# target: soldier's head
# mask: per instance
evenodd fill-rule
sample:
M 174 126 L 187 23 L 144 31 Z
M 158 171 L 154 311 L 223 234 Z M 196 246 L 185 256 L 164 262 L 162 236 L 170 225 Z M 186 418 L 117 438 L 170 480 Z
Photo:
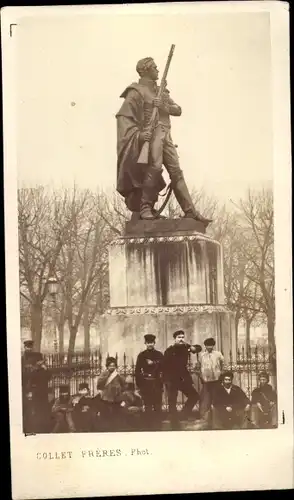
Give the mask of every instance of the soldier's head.
M 155 346 L 155 343 L 156 339 L 155 335 L 151 334 L 146 334 L 144 337 L 145 343 L 147 350 L 153 350 Z
M 155 81 L 158 80 L 159 71 L 155 62 L 152 57 L 147 57 L 138 61 L 137 65 L 136 66 L 136 70 L 140 77 L 148 78 Z
M 89 385 L 86 383 L 80 383 L 78 389 L 79 394 L 84 396 L 88 395 L 90 391 L 89 390 Z
M 206 349 L 208 352 L 212 352 L 213 349 L 215 345 L 215 340 L 212 338 L 208 338 L 204 341 L 204 345 Z
M 226 371 L 221 375 L 220 380 L 226 388 L 230 388 L 232 385 L 233 380 L 233 376 L 234 376 L 232 371 Z
M 34 343 L 32 340 L 28 340 L 24 341 L 24 350 L 27 352 L 31 352 L 33 351 Z
M 117 363 L 116 358 L 112 357 L 108 357 L 106 361 L 106 366 L 107 370 L 111 373 L 114 372 L 117 368 Z
M 261 386 L 265 386 L 269 381 L 269 377 L 268 373 L 267 373 L 263 371 L 264 372 L 260 372 L 258 379 L 259 381 L 259 385 Z
M 176 344 L 184 344 L 185 342 L 185 334 L 183 330 L 177 330 L 179 331 L 175 331 L 173 335 L 175 345 Z

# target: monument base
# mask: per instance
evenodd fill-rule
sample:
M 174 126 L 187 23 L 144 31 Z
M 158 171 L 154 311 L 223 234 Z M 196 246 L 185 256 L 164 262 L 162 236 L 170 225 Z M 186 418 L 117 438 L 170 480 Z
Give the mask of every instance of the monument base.
M 203 223 L 192 218 L 186 218 L 171 219 L 140 220 L 132 220 L 125 223 L 125 237 L 142 237 L 165 236 L 180 236 L 189 234 L 189 235 L 197 233 L 206 234 L 206 229 Z
M 111 242 L 109 250 L 110 307 L 100 320 L 100 338 L 96 340 L 100 346 L 102 355 L 118 355 L 119 361 L 130 365 L 135 362 L 138 354 L 144 347 L 144 335 L 148 333 L 156 334 L 156 348 L 163 352 L 173 341 L 173 333 L 177 330 L 185 330 L 187 343 L 202 345 L 207 336 L 216 339 L 216 348 L 222 351 L 227 361 L 236 354 L 233 314 L 225 305 L 222 249 L 219 242 L 206 235 L 203 223 L 189 218 L 179 219 L 158 219 L 153 221 L 133 220 L 127 222 L 124 235 Z

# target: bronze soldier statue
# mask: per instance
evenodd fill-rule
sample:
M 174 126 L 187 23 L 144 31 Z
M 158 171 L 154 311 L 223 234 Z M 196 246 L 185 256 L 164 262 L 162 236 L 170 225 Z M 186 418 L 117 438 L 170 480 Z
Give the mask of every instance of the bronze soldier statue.
M 159 71 L 154 61 L 150 56 L 137 62 L 136 69 L 140 77 L 138 83 L 133 83 L 127 87 L 121 95 L 124 101 L 117 115 L 117 153 L 118 157 L 117 170 L 117 190 L 125 199 L 126 205 L 131 212 L 140 213 L 140 218 L 146 220 L 154 219 L 158 216 L 154 208 L 161 190 L 166 186 L 162 174 L 162 164 L 166 168 L 171 180 L 171 186 L 178 202 L 186 217 L 195 219 L 202 222 L 206 226 L 212 221 L 204 217 L 195 209 L 180 167 L 178 155 L 171 137 L 171 125 L 170 116 L 181 116 L 181 107 L 172 100 L 164 82 L 164 89 L 160 97 L 157 96 L 159 88 L 157 84 Z M 147 140 L 150 144 L 149 153 L 147 165 L 138 164 L 138 160 L 142 146 Z M 152 132 L 150 128 L 150 119 L 155 106 L 158 110 L 156 120 Z

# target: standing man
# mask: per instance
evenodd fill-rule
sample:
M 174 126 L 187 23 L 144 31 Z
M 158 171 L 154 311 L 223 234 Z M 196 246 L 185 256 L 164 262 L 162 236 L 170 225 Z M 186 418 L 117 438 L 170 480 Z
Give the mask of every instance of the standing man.
M 117 172 L 117 191 L 124 197 L 127 207 L 133 212 L 140 213 L 140 218 L 147 220 L 156 218 L 154 206 L 157 201 L 159 193 L 165 186 L 162 174 L 162 165 L 164 165 L 170 177 L 174 194 L 186 217 L 201 221 L 206 226 L 212 221 L 204 217 L 195 209 L 181 170 L 177 153 L 171 137 L 171 125 L 170 116 L 181 116 L 182 110 L 170 97 L 169 92 L 166 88 L 161 98 L 157 98 L 158 87 L 157 83 L 159 71 L 152 57 L 147 57 L 137 63 L 136 70 L 140 77 L 139 81 L 128 86 L 121 95 L 124 101 L 117 115 L 117 151 L 118 155 Z M 145 141 L 150 142 L 149 160 L 148 165 L 138 165 L 137 161 L 142 147 Z M 151 116 L 154 107 L 158 108 L 158 115 L 153 134 L 148 129 Z
M 31 387 L 31 381 L 33 372 L 37 369 L 37 363 L 43 360 L 42 353 L 34 351 L 34 344 L 33 340 L 25 340 L 24 343 L 24 351 L 21 359 L 22 371 L 22 382 L 24 391 Z
M 200 409 L 201 415 L 206 421 L 209 426 L 211 424 L 210 420 L 211 414 L 212 394 L 216 384 L 218 383 L 223 368 L 224 358 L 221 352 L 214 350 L 215 346 L 215 340 L 212 338 L 207 338 L 204 342 L 205 349 L 199 355 L 199 366 L 200 376 L 203 386 L 200 396 Z
M 190 353 L 198 353 L 201 348 L 200 346 L 194 346 L 190 345 L 185 342 L 185 333 L 181 329 L 173 333 L 174 344 L 167 348 L 164 354 L 164 378 L 167 386 L 169 413 L 170 413 L 171 421 L 173 427 L 178 427 L 178 414 L 176 405 L 177 401 L 178 391 L 180 391 L 188 398 L 183 408 L 182 413 L 184 418 L 190 416 L 195 405 L 199 399 L 199 395 L 194 387 L 192 378 L 188 370 L 187 366 Z
M 48 384 L 50 377 L 43 355 L 40 352 L 34 351 L 34 344 L 33 340 L 26 340 L 24 343 L 24 352 L 21 359 L 22 373 L 22 379 L 23 397 L 24 401 L 27 401 L 27 394 L 31 395 L 32 403 L 28 403 L 33 407 L 36 415 L 36 421 L 38 425 L 35 432 L 43 432 L 43 430 L 47 428 L 48 414 L 49 409 L 48 404 Z
M 225 371 L 221 376 L 220 384 L 217 384 L 214 389 L 212 397 L 213 419 L 213 428 L 218 430 L 223 429 L 241 429 L 246 427 L 249 420 L 250 402 L 246 395 L 240 387 L 233 384 L 233 372 L 229 371 Z
M 49 383 L 51 376 L 47 365 L 43 355 L 40 360 L 36 362 L 36 365 L 32 373 L 31 378 L 31 388 L 33 392 L 33 397 L 36 407 L 38 414 L 40 425 L 40 433 L 47 429 L 48 423 L 48 416 L 50 411 L 50 407 L 48 395 L 49 389 Z
M 147 334 L 144 336 L 146 348 L 144 351 L 140 352 L 137 358 L 135 370 L 135 376 L 136 384 L 142 397 L 145 408 L 146 423 L 148 427 L 159 425 L 160 420 L 162 405 L 163 379 L 163 354 L 159 351 L 155 349 L 155 345 L 156 339 L 155 335 Z

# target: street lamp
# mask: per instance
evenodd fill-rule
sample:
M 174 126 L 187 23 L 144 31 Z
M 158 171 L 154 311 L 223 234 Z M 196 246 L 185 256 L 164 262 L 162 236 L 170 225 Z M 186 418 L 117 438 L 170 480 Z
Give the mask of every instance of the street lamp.
M 54 351 L 58 353 L 57 327 L 57 321 L 56 314 L 57 310 L 56 301 L 56 294 L 57 296 L 59 285 L 58 287 L 58 282 L 54 277 L 50 277 L 47 282 L 48 286 L 48 290 L 50 295 L 52 299 L 53 307 L 53 341 Z
M 50 295 L 55 297 L 58 292 L 58 282 L 55 278 L 51 277 L 50 279 L 49 277 L 47 284 L 48 282 L 48 290 Z

